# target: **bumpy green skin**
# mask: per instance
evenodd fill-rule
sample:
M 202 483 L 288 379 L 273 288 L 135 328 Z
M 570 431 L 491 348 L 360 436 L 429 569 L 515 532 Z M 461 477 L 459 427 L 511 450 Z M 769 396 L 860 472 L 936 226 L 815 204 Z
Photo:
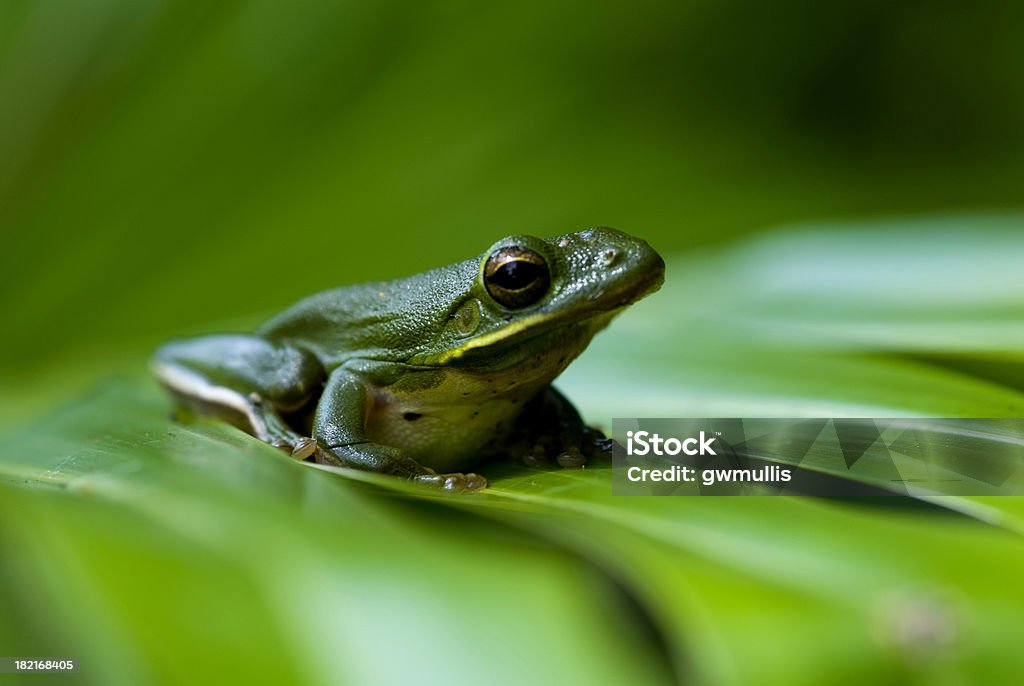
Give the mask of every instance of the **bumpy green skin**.
M 483 487 L 483 478 L 459 472 L 487 458 L 508 451 L 516 443 L 530 447 L 554 437 L 565 453 L 578 455 L 584 428 L 574 408 L 549 385 L 621 309 L 660 287 L 665 263 L 645 242 L 613 229 L 596 228 L 547 240 L 529 236 L 509 236 L 497 242 L 480 257 L 403 279 L 338 288 L 310 296 L 267 322 L 251 335 L 216 335 L 170 342 L 157 352 L 153 365 L 159 379 L 185 403 L 232 421 L 264 440 L 292 451 L 299 458 L 314 454 L 318 461 L 404 476 L 458 490 Z M 536 303 L 516 309 L 503 306 L 488 293 L 483 272 L 488 257 L 505 246 L 525 247 L 543 256 L 550 271 L 551 286 Z

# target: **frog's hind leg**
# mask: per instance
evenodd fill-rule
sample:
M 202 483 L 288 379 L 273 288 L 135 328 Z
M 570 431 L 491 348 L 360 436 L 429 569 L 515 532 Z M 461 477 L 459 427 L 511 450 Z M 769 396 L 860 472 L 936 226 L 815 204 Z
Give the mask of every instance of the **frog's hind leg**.
M 324 378 L 323 366 L 311 355 L 288 345 L 277 345 L 256 337 L 241 335 L 224 335 L 174 341 L 162 347 L 153 359 L 154 371 L 161 382 L 183 403 L 201 414 L 216 416 L 277 447 L 287 450 L 297 459 L 306 459 L 316 450 L 316 441 L 295 431 L 281 415 L 299 410 L 321 391 Z

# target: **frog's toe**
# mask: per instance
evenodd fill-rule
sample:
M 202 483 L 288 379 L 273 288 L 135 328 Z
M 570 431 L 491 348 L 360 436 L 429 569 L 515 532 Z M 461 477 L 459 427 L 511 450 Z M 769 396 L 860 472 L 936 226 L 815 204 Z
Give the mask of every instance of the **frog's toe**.
M 487 482 L 485 477 L 474 473 L 471 473 L 464 475 L 465 481 L 464 490 L 473 491 L 483 489 L 487 487 Z
M 291 454 L 297 460 L 305 460 L 311 456 L 316 451 L 317 445 L 316 440 L 310 437 L 303 437 L 292 447 Z
M 559 465 L 564 468 L 581 468 L 586 464 L 587 458 L 577 449 L 573 448 L 563 452 L 557 456 L 556 460 Z
M 422 474 L 414 476 L 412 480 L 451 492 L 462 492 L 479 490 L 485 488 L 487 484 L 486 479 L 479 475 L 471 473 L 467 474 L 458 473 L 432 474 Z
M 297 437 L 293 439 L 283 437 L 279 437 L 269 442 L 272 446 L 288 453 L 297 460 L 304 460 L 313 455 L 317 448 L 317 443 L 315 439 L 308 437 Z

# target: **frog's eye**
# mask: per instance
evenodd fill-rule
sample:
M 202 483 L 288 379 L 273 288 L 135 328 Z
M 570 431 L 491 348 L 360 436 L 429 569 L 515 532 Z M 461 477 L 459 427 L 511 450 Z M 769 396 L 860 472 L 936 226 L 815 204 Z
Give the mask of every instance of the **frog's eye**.
M 520 308 L 536 303 L 547 291 L 550 285 L 550 273 L 546 262 L 542 256 L 534 251 L 523 247 L 514 246 L 499 249 L 490 256 L 484 266 L 483 279 L 488 292 L 499 304 L 509 308 Z

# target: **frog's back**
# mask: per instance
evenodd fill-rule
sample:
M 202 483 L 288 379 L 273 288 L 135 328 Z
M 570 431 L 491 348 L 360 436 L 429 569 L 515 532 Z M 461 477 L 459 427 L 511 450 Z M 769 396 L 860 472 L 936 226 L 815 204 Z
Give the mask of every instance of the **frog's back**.
M 360 284 L 323 291 L 302 300 L 267 322 L 256 331 L 257 335 L 272 341 L 288 341 L 315 354 L 328 371 L 353 359 L 402 362 L 427 349 L 435 334 L 447 321 L 453 304 L 462 298 L 472 285 L 478 267 L 475 260 L 468 261 L 398 280 Z

